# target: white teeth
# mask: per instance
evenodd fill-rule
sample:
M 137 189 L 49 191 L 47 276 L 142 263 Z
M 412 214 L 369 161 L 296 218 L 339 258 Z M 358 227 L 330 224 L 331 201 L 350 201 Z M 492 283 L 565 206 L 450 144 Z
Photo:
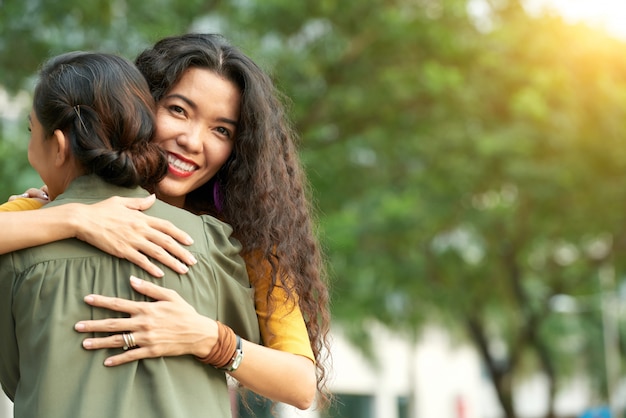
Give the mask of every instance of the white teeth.
M 186 162 L 183 161 L 177 158 L 170 154 L 168 154 L 168 163 L 178 169 L 184 171 L 190 172 L 195 170 L 196 169 L 196 165 Z

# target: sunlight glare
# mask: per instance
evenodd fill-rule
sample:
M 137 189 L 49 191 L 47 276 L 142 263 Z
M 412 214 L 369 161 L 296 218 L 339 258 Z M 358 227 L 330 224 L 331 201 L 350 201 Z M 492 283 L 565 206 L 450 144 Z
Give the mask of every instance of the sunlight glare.
M 622 39 L 626 39 L 626 0 L 527 0 L 525 3 L 529 10 L 536 12 L 547 9 L 556 11 L 565 19 L 571 22 L 583 22 L 593 27 L 599 27 L 604 29 L 611 34 Z

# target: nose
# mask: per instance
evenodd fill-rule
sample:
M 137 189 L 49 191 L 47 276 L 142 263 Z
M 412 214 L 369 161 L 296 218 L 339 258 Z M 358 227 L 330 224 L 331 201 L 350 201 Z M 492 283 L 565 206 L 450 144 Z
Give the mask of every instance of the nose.
M 203 140 L 203 134 L 202 130 L 198 127 L 191 127 L 178 135 L 176 140 L 178 145 L 187 151 L 187 152 L 196 154 L 202 152 Z

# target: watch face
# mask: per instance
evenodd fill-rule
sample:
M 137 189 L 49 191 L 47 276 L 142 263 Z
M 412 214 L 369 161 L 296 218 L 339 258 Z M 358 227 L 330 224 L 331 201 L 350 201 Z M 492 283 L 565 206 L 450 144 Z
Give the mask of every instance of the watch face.
M 244 355 L 243 351 L 241 338 L 237 335 L 236 345 L 236 349 L 234 354 L 230 362 L 226 365 L 219 370 L 230 372 L 235 371 L 239 366 L 242 360 Z
M 233 360 L 231 367 L 230 366 L 231 371 L 235 371 L 239 366 L 241 362 L 243 359 L 243 351 L 237 349 L 235 357 Z

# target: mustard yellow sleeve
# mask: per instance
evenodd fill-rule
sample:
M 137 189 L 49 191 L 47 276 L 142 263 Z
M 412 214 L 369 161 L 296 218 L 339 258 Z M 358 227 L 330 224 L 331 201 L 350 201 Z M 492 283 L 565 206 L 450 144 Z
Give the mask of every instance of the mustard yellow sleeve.
M 305 322 L 296 300 L 288 299 L 285 291 L 278 283 L 273 289 L 268 303 L 267 295 L 270 283 L 270 271 L 269 267 L 261 269 L 252 269 L 247 262 L 250 283 L 255 287 L 255 304 L 263 345 L 278 350 L 304 356 L 315 362 Z
M 0 212 L 20 211 L 31 210 L 35 210 L 40 208 L 44 205 L 40 201 L 30 198 L 19 198 L 12 201 L 0 205 Z

